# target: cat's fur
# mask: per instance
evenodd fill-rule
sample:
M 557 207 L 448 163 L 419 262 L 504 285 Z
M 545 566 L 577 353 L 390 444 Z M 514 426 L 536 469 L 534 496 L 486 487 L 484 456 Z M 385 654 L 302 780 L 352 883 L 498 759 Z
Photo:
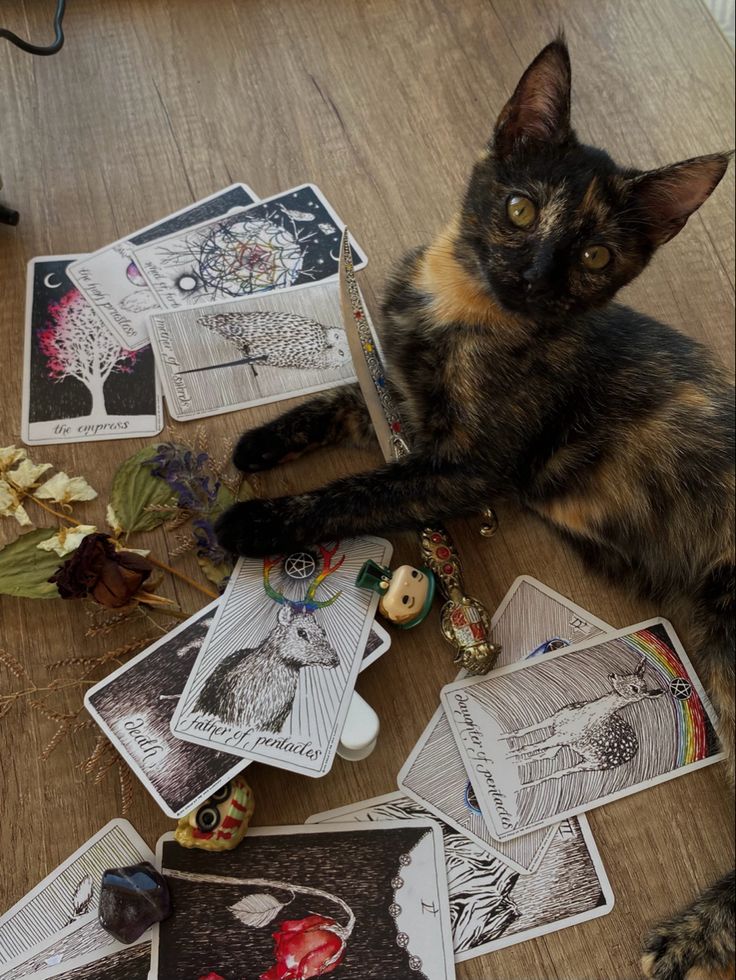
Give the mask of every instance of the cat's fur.
M 734 704 L 734 389 L 705 348 L 673 329 L 610 301 L 618 289 L 643 270 L 656 248 L 674 236 L 714 189 L 726 170 L 728 155 L 714 154 L 646 173 L 618 167 L 605 152 L 580 144 L 570 126 L 570 69 L 566 45 L 557 39 L 534 60 L 500 116 L 486 152 L 475 167 L 460 211 L 432 244 L 406 255 L 388 284 L 380 328 L 391 386 L 398 400 L 412 454 L 375 470 L 298 496 L 237 504 L 222 517 L 217 531 L 224 547 L 247 556 L 282 551 L 320 540 L 427 525 L 480 510 L 500 497 L 522 502 L 608 572 L 653 597 L 680 622 L 689 613 L 695 624 L 697 665 L 717 705 L 733 772 Z M 734 959 L 734 878 L 733 873 L 648 939 L 644 969 L 658 980 L 714 976 Z M 241 470 L 255 471 L 312 448 L 339 440 L 369 438 L 370 424 L 358 389 L 341 387 L 242 437 L 234 458 Z M 526 231 L 512 225 L 505 211 L 511 194 L 524 194 L 538 207 L 537 221 Z M 605 269 L 590 272 L 579 261 L 583 248 L 605 244 L 614 257 Z

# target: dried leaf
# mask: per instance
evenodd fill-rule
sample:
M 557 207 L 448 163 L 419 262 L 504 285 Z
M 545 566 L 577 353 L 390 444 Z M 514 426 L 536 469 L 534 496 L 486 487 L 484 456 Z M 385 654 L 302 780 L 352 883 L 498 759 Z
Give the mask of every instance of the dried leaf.
M 52 529 L 42 527 L 21 536 L 0 550 L 0 594 L 33 598 L 59 598 L 56 586 L 47 581 L 61 564 L 59 556 L 52 552 L 39 551 L 38 545 L 54 537 L 56 532 Z
M 169 487 L 165 481 L 153 475 L 150 462 L 157 454 L 157 446 L 149 446 L 137 453 L 122 464 L 115 475 L 110 495 L 110 503 L 116 523 L 127 533 L 152 530 L 165 522 L 168 515 L 162 511 L 147 509 L 153 505 L 176 506 L 176 501 Z
M 268 925 L 276 918 L 283 908 L 283 903 L 272 895 L 265 893 L 257 893 L 245 897 L 229 909 L 234 916 L 243 924 L 255 928 L 262 928 Z

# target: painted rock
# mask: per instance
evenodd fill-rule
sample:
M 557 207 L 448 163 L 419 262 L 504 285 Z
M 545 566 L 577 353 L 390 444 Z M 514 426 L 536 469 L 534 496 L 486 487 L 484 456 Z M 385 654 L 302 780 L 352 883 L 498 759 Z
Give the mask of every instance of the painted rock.
M 127 944 L 134 942 L 154 923 L 165 919 L 171 914 L 171 902 L 168 887 L 164 877 L 147 861 L 137 865 L 106 870 L 102 877 L 98 915 L 100 923 L 104 929 L 120 942 Z

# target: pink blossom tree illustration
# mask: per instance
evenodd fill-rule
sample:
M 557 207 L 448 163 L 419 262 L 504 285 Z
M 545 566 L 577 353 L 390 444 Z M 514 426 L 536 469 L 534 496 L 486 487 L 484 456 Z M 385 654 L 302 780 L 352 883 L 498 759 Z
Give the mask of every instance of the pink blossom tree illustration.
M 137 358 L 137 352 L 124 349 L 78 290 L 72 288 L 57 303 L 49 305 L 46 325 L 38 333 L 39 348 L 46 358 L 49 377 L 56 382 L 71 377 L 85 385 L 92 398 L 91 415 L 107 416 L 103 386 L 112 373 L 131 373 Z

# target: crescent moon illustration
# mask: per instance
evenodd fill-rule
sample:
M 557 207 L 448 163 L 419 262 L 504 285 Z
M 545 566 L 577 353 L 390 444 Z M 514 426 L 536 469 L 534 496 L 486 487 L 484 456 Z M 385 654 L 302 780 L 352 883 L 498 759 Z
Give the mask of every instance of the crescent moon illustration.
M 337 256 L 333 255 L 331 251 L 330 250 L 329 256 L 330 254 L 330 258 L 339 263 L 340 259 L 339 255 Z
M 56 282 L 52 282 L 53 276 L 52 272 L 44 278 L 44 285 L 46 288 L 53 289 L 57 288 L 61 286 L 61 281 Z

